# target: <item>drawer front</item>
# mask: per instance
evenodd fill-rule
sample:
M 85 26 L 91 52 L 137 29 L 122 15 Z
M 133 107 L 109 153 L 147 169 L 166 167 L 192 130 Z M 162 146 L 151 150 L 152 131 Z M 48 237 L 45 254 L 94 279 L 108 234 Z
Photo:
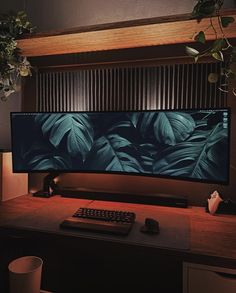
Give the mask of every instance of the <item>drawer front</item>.
M 230 269 L 226 268 L 203 265 L 191 263 L 183 263 L 183 293 L 207 293 L 211 292 L 218 293 L 236 293 L 236 269 Z
M 229 274 L 210 271 L 190 268 L 188 271 L 188 293 L 210 293 L 208 292 L 220 293 L 224 292 L 231 293 L 235 293 L 236 291 L 236 275 Z

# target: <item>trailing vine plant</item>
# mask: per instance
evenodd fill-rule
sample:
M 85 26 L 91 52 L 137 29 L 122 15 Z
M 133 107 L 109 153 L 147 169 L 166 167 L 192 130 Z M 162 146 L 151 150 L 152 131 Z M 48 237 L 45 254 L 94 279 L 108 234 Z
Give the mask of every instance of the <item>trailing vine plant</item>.
M 194 58 L 196 63 L 200 57 L 211 55 L 215 59 L 220 62 L 224 62 L 224 66 L 220 74 L 222 75 L 224 82 L 220 84 L 219 89 L 224 92 L 228 92 L 229 82 L 236 79 L 236 47 L 231 44 L 224 31 L 224 27 L 225 28 L 235 21 L 234 17 L 228 16 L 221 16 L 220 11 L 223 5 L 224 0 L 198 0 L 193 10 L 192 15 L 195 18 L 200 22 L 203 17 L 209 17 L 209 25 L 203 30 L 195 33 L 193 37 L 196 42 L 197 42 L 208 46 L 204 50 L 200 51 L 192 47 L 186 46 L 186 53 L 190 56 Z M 212 29 L 215 35 L 215 39 L 211 46 L 206 45 L 206 36 L 205 34 L 208 29 Z M 220 78 L 219 74 L 215 73 L 210 73 L 208 76 L 208 81 L 212 83 L 216 83 Z M 219 25 L 220 30 L 220 34 L 218 33 L 213 21 L 211 17 L 216 17 Z M 233 88 L 232 91 L 236 97 L 236 88 Z
M 8 96 L 17 90 L 19 79 L 26 76 L 31 75 L 31 67 L 30 63 L 24 55 L 23 57 L 18 47 L 17 49 L 17 43 L 16 39 L 20 38 L 23 34 L 28 33 L 32 33 L 34 29 L 25 12 L 21 11 L 17 13 L 1 14 L 0 17 L 0 98 L 5 101 L 8 97 Z

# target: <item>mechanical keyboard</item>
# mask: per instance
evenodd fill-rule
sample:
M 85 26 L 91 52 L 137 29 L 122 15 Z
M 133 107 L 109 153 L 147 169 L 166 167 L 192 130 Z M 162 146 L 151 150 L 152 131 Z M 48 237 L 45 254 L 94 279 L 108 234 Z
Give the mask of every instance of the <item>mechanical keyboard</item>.
M 75 212 L 73 216 L 66 219 L 60 224 L 60 228 L 70 228 L 87 230 L 96 231 L 108 233 L 127 235 L 130 231 L 135 221 L 135 213 L 126 211 L 110 210 L 99 209 L 89 208 L 80 208 Z

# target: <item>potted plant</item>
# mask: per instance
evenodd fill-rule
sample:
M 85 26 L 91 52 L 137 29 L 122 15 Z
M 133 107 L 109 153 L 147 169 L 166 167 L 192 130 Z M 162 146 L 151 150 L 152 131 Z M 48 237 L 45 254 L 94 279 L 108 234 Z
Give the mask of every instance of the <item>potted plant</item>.
M 236 20 L 230 16 L 221 16 L 220 12 L 224 3 L 224 0 L 198 0 L 193 10 L 192 15 L 200 22 L 202 18 L 206 17 L 210 17 L 209 22 L 209 26 L 206 27 L 204 31 L 197 32 L 194 36 L 195 41 L 205 45 L 206 47 L 201 51 L 198 50 L 192 47 L 186 46 L 186 51 L 189 56 L 193 57 L 196 63 L 201 56 L 211 55 L 215 59 L 220 62 L 224 62 L 224 66 L 221 75 L 225 77 L 223 80 L 226 81 L 219 86 L 220 91 L 228 92 L 228 86 L 231 81 L 236 79 L 236 47 L 231 44 L 223 29 L 227 27 Z M 212 29 L 215 34 L 215 39 L 212 45 L 207 45 L 205 33 L 208 29 Z M 213 72 L 208 75 L 208 81 L 212 83 L 219 81 L 219 75 Z M 211 17 L 217 17 L 218 22 L 220 29 L 220 34 L 218 34 Z M 232 92 L 236 97 L 236 88 L 232 88 Z
M 0 97 L 3 101 L 7 99 L 9 95 L 17 90 L 20 77 L 31 75 L 31 66 L 29 62 L 26 57 L 22 56 L 20 51 L 17 47 L 17 43 L 16 39 L 21 37 L 24 33 L 32 33 L 34 29 L 25 12 L 21 11 L 17 13 L 1 14 L 0 17 Z

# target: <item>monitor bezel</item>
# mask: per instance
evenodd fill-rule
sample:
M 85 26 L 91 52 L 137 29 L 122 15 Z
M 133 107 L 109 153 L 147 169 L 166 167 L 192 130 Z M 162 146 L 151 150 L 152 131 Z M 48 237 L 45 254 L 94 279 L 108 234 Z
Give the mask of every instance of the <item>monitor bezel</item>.
M 134 176 L 138 176 L 154 178 L 167 179 L 193 182 L 214 184 L 225 185 L 229 185 L 230 179 L 230 160 L 231 128 L 231 107 L 224 107 L 220 108 L 216 108 L 199 108 L 177 109 L 159 109 L 141 110 L 109 111 L 46 111 L 48 112 L 42 111 L 20 112 L 10 112 L 11 136 L 12 165 L 12 169 L 14 173 L 32 173 L 36 174 L 60 173 L 60 174 L 65 173 L 94 174 L 103 174 Z M 86 114 L 93 113 L 127 113 L 150 112 L 163 112 L 161 111 L 170 112 L 175 112 L 198 111 L 202 111 L 222 111 L 227 110 L 229 114 L 228 129 L 228 159 L 227 163 L 228 167 L 227 172 L 227 180 L 223 181 L 193 178 L 180 176 L 174 176 L 157 174 L 143 173 L 127 172 L 117 171 L 83 170 L 77 169 L 79 170 L 28 170 L 24 169 L 20 170 L 16 170 L 14 167 L 14 157 L 13 155 L 14 151 L 13 138 L 12 116 L 15 114 L 25 114 L 29 115 L 40 114 L 73 114 L 82 113 Z

